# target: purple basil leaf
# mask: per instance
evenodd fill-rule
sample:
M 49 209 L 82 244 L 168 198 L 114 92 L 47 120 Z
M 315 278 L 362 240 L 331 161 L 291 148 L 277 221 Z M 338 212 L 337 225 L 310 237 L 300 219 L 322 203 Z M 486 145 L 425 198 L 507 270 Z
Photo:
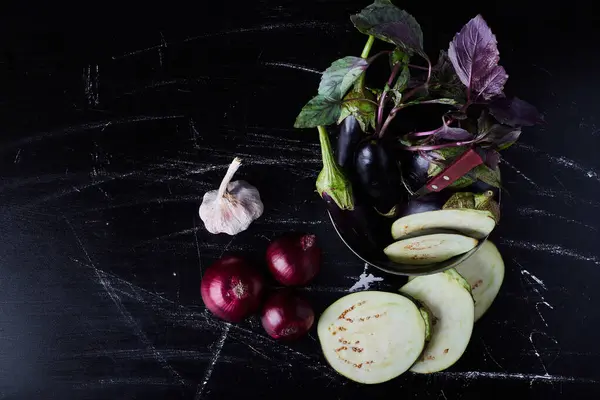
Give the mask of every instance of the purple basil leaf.
M 508 77 L 503 67 L 498 65 L 499 55 L 496 38 L 480 14 L 478 15 L 464 26 L 455 36 L 449 47 L 448 56 L 454 67 L 459 78 L 467 88 L 470 95 L 469 99 L 474 101 L 480 98 L 487 100 L 503 95 L 503 89 Z
M 375 0 L 375 2 L 364 9 L 358 14 L 352 16 L 351 20 L 357 29 L 363 33 L 368 35 L 372 35 L 382 40 L 395 44 L 402 49 L 416 51 L 423 54 L 423 34 L 420 26 L 413 16 L 397 7 L 389 0 Z
M 496 144 L 499 150 L 504 150 L 509 147 L 517 141 L 520 136 L 521 132 L 521 128 L 516 128 L 508 134 L 503 137 L 502 140 L 498 141 Z
M 341 100 L 346 93 L 358 78 L 368 67 L 368 61 L 360 57 L 348 56 L 333 62 L 325 71 L 322 76 L 318 90 L 318 94 L 328 97 L 335 100 Z
M 451 127 L 443 125 L 436 134 L 436 137 L 447 140 L 457 141 L 473 139 L 473 135 L 469 132 L 464 129 L 456 127 Z
M 536 108 L 529 103 L 516 97 L 512 98 L 513 99 L 501 98 L 494 100 L 490 105 L 490 113 L 501 123 L 515 127 L 520 126 L 530 126 L 541 123 L 543 122 L 543 118 Z
M 517 127 L 512 127 L 507 125 L 495 124 L 486 129 L 488 131 L 480 132 L 478 136 L 478 143 L 484 147 L 489 147 L 502 150 L 508 147 L 518 139 L 521 133 L 521 128 Z
M 496 169 L 499 163 L 500 159 L 500 155 L 497 151 L 492 149 L 489 149 L 485 151 L 484 157 L 484 161 L 487 166 L 494 170 Z

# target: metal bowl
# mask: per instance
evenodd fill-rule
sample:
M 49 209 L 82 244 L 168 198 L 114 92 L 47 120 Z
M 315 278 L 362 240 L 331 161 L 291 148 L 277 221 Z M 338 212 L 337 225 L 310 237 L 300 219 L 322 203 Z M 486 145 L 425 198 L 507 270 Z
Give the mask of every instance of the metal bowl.
M 438 263 L 423 265 L 418 265 L 400 264 L 390 261 L 382 251 L 388 244 L 382 243 L 376 248 L 371 247 L 363 239 L 365 234 L 356 230 L 348 231 L 339 228 L 339 224 L 330 213 L 329 214 L 332 224 L 337 234 L 348 248 L 359 258 L 366 263 L 385 272 L 396 275 L 411 276 L 425 275 L 440 272 L 457 266 L 475 253 L 485 242 L 488 239 L 489 235 L 479 241 L 478 245 L 470 251 L 454 257 L 442 262 Z M 498 202 L 500 205 L 500 193 L 498 193 Z

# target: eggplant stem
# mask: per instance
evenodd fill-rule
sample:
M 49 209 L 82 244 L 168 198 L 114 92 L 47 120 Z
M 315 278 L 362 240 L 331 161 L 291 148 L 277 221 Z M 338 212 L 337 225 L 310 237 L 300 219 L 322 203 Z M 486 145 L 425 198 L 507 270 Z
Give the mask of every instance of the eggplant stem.
M 375 37 L 371 35 L 370 35 L 366 44 L 365 45 L 361 54 L 361 58 L 366 59 L 368 58 L 370 52 L 373 45 L 375 41 Z
M 234 175 L 239 168 L 241 164 L 241 158 L 235 157 L 231 164 L 230 164 L 226 173 L 219 187 L 218 192 L 217 198 L 219 199 L 223 197 L 227 191 L 227 187 Z
M 374 43 L 375 39 L 375 37 L 370 35 L 365 45 L 361 54 L 361 58 L 366 59 L 367 59 Z M 362 90 L 364 89 L 364 83 L 366 74 L 365 70 L 360 76 L 356 82 L 355 84 L 355 88 Z M 379 55 L 377 55 L 372 58 L 375 58 Z M 371 59 L 369 63 L 373 61 Z

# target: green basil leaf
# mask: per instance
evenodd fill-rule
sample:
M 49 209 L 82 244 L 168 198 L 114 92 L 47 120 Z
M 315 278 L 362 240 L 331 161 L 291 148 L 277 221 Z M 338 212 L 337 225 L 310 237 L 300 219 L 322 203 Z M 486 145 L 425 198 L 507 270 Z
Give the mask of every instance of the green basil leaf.
M 363 33 L 394 44 L 405 51 L 413 51 L 423 54 L 423 33 L 421 27 L 413 16 L 397 7 L 389 0 L 375 0 L 375 2 L 364 9 L 358 14 L 352 16 L 351 19 L 356 28 Z
M 330 67 L 326 69 L 322 76 L 318 90 L 318 94 L 332 98 L 340 101 L 346 93 L 368 66 L 367 60 L 360 57 L 348 56 L 332 62 Z
M 502 187 L 501 181 L 500 170 L 499 168 L 493 169 L 489 168 L 487 165 L 483 164 L 476 167 L 473 171 L 474 175 L 477 179 L 494 187 L 498 188 Z
M 317 95 L 304 106 L 297 118 L 294 125 L 295 128 L 313 128 L 319 126 L 324 126 L 336 123 L 341 113 L 341 102 L 322 95 Z

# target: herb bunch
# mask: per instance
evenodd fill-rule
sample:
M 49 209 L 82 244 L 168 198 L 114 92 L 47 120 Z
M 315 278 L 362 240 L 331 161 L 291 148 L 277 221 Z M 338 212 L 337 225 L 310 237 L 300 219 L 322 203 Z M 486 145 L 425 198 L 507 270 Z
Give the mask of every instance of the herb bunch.
M 438 104 L 448 105 L 448 109 L 441 117 L 440 126 L 434 130 L 394 133 L 401 149 L 418 153 L 429 161 L 429 176 L 435 176 L 455 158 L 470 148 L 475 148 L 486 162 L 452 184 L 454 188 L 466 187 L 478 179 L 496 187 L 501 187 L 498 164 L 500 159 L 499 152 L 511 146 L 520 136 L 522 127 L 542 123 L 542 118 L 534 106 L 516 97 L 507 97 L 503 92 L 508 76 L 505 70 L 499 63 L 499 53 L 495 36 L 480 14 L 474 17 L 455 35 L 447 50 L 440 52 L 437 61 L 434 65 L 423 49 L 423 31 L 413 16 L 397 7 L 388 0 L 376 0 L 358 14 L 351 16 L 351 21 L 358 30 L 369 37 L 360 57 L 347 56 L 335 61 L 323 73 L 317 93 L 302 109 L 295 122 L 295 128 L 309 128 L 320 127 L 320 135 L 327 135 L 323 127 L 340 123 L 350 115 L 356 118 L 363 132 L 373 138 L 380 139 L 390 134 L 390 124 L 403 109 L 421 105 Z M 365 73 L 377 58 L 389 57 L 390 76 L 381 89 L 370 88 L 365 85 Z M 376 39 L 391 44 L 392 48 L 370 56 L 371 49 Z M 352 209 L 352 204 L 346 204 L 345 209 Z

